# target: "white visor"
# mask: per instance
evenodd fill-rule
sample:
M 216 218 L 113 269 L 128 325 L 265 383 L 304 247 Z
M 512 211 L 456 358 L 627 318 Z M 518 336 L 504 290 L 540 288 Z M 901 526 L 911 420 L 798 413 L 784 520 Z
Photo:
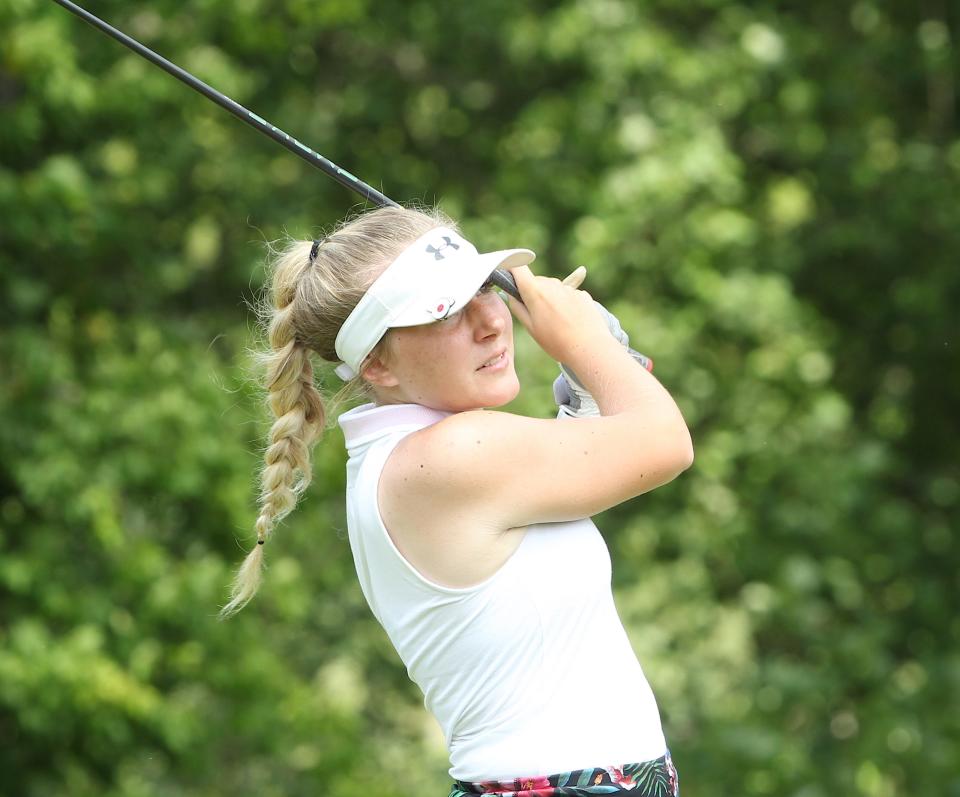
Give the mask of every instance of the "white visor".
M 480 254 L 476 247 L 456 232 L 446 227 L 438 227 L 422 236 L 404 250 L 372 284 L 343 324 L 335 340 L 335 349 L 342 362 L 335 371 L 344 381 L 357 375 L 364 360 L 390 328 L 412 326 L 436 322 L 464 308 L 498 267 L 511 268 L 532 263 L 536 254 L 528 249 L 512 249 Z

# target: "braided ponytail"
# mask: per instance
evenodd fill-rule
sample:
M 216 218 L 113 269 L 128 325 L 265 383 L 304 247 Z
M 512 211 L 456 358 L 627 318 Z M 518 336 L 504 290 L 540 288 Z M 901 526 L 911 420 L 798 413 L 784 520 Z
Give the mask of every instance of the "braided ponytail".
M 256 594 L 262 580 L 263 546 L 272 532 L 274 525 L 293 510 L 299 497 L 311 481 L 310 447 L 319 437 L 324 426 L 325 414 L 321 397 L 314 383 L 309 351 L 296 337 L 292 316 L 297 283 L 304 269 L 303 245 L 298 245 L 281 257 L 274 271 L 272 290 L 273 299 L 268 329 L 269 350 L 260 354 L 258 359 L 266 374 L 264 379 L 269 405 L 276 420 L 271 427 L 261 475 L 260 511 L 256 521 L 257 543 L 246 557 L 233 581 L 230 601 L 220 612 L 221 619 L 238 611 Z
M 365 213 L 324 239 L 321 244 L 291 240 L 268 267 L 268 300 L 260 308 L 261 323 L 270 346 L 257 357 L 263 372 L 268 404 L 275 419 L 270 431 L 261 474 L 260 510 L 255 525 L 257 540 L 233 579 L 230 600 L 219 613 L 221 620 L 241 610 L 255 595 L 262 580 L 263 548 L 275 525 L 291 512 L 312 479 L 311 449 L 322 434 L 327 419 L 322 398 L 315 384 L 311 352 L 333 363 L 338 358 L 333 344 L 339 329 L 371 283 L 407 245 L 436 226 L 456 226 L 440 211 L 425 212 L 387 207 Z M 357 376 L 356 387 L 364 385 Z

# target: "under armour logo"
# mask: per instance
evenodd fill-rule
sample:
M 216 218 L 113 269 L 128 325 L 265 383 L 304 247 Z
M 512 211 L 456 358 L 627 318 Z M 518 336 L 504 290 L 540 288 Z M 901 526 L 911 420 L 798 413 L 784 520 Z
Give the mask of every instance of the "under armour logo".
M 428 245 L 425 250 L 425 251 L 434 255 L 435 260 L 440 260 L 445 258 L 444 250 L 448 248 L 459 249 L 459 245 L 453 242 L 449 236 L 442 236 L 443 244 L 438 247 L 434 247 L 433 245 Z

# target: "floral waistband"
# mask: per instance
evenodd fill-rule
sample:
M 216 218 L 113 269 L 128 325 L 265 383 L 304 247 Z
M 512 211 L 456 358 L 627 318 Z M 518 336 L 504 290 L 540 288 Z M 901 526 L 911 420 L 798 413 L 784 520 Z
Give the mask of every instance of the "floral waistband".
M 677 773 L 669 753 L 660 758 L 640 763 L 580 770 L 543 777 L 521 778 L 509 781 L 488 781 L 477 783 L 455 781 L 448 797 L 469 797 L 473 795 L 495 795 L 499 797 L 587 797 L 591 795 L 604 795 L 629 793 L 634 797 L 679 797 Z

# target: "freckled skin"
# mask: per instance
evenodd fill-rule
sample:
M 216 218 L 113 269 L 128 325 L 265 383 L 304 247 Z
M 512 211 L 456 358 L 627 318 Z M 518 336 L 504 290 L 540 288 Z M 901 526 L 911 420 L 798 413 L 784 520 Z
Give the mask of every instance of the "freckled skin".
M 513 326 L 509 309 L 493 291 L 481 291 L 465 308 L 442 321 L 413 327 L 395 328 L 388 331 L 382 359 L 390 374 L 389 384 L 373 386 L 380 403 L 415 403 L 436 409 L 455 412 L 501 406 L 514 399 L 520 390 L 513 360 Z M 482 364 L 505 350 L 506 366 L 498 370 L 481 369 Z

